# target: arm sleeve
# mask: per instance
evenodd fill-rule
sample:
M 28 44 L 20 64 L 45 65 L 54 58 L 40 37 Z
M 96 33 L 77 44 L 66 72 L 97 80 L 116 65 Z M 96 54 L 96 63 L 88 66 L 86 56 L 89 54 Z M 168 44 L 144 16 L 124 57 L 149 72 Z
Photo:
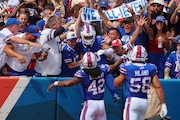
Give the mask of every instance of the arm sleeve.
M 55 30 L 54 35 L 54 37 L 58 36 L 64 32 L 65 30 L 62 26 L 60 27 L 59 28 Z

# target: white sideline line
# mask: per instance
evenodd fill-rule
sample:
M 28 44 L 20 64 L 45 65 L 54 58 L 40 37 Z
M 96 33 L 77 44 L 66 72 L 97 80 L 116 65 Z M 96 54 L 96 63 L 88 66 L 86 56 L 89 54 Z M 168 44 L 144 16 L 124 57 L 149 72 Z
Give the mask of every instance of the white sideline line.
M 15 86 L 14 87 L 9 95 L 0 109 L 0 120 L 5 120 L 9 114 L 19 98 L 29 82 L 31 78 L 32 77 L 19 77 L 19 79 Z

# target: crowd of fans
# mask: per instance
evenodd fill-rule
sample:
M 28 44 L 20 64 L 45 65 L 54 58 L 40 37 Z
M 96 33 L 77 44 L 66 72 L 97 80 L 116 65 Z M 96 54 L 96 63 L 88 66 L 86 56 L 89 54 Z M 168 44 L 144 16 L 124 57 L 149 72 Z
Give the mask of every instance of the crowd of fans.
M 135 14 L 133 8 L 127 5 L 128 12 L 131 13 L 131 17 L 116 19 L 118 20 L 110 20 L 103 12 L 133 1 L 131 0 L 114 0 L 112 4 L 110 5 L 108 0 L 29 0 L 23 1 L 14 0 L 0 2 L 0 51 L 1 63 L 0 61 L 1 76 L 18 76 L 22 75 L 39 77 L 43 76 L 52 77 L 73 77 L 75 72 L 83 67 L 82 64 L 82 57 L 86 52 L 90 51 L 96 54 L 98 64 L 111 64 L 118 65 L 123 62 L 131 62 L 129 59 L 129 51 L 136 45 L 141 45 L 145 47 L 148 53 L 148 56 L 146 62 L 156 65 L 159 78 L 172 79 L 176 79 L 180 78 L 180 34 L 179 30 L 180 26 L 180 2 L 177 0 L 148 0 L 145 7 L 140 6 L 140 14 Z M 81 15 L 82 9 L 85 5 L 93 9 L 97 9 L 102 21 L 87 23 L 82 22 Z M 117 76 L 119 72 L 117 68 L 107 75 L 108 79 L 112 79 L 108 83 L 115 101 L 118 99 L 113 83 L 113 76 Z
M 88 35 L 82 33 L 81 29 L 84 24 L 81 19 L 82 6 L 87 6 L 93 9 L 97 9 L 103 21 L 93 22 L 90 23 L 96 31 L 90 34 L 94 35 L 92 39 L 96 40 L 95 37 L 97 37 L 101 43 L 99 49 L 106 49 L 106 52 L 102 53 L 105 57 L 109 64 L 116 61 L 119 57 L 127 55 L 123 61 L 127 61 L 128 57 L 128 51 L 135 45 L 143 45 L 148 52 L 148 57 L 147 62 L 155 64 L 158 69 L 158 78 L 179 78 L 180 65 L 179 64 L 180 55 L 178 47 L 179 41 L 179 34 L 178 30 L 179 24 L 179 1 L 173 0 L 169 1 L 157 0 L 148 0 L 144 8 L 141 7 L 141 12 L 137 15 L 131 7 L 127 5 L 127 10 L 132 15 L 131 17 L 110 21 L 103 12 L 133 1 L 115 1 L 110 5 L 107 0 L 94 0 L 90 1 L 82 0 L 54 0 L 50 1 L 40 0 L 36 1 L 32 0 L 22 1 L 19 2 L 10 0 L 1 2 L 1 9 L 0 13 L 1 17 L 0 23 L 1 33 L 2 36 L 10 36 L 2 40 L 1 54 L 7 57 L 3 57 L 1 68 L 1 75 L 9 76 L 14 75 L 41 76 L 72 76 L 76 70 L 80 68 L 82 61 L 82 56 L 86 51 L 83 52 L 80 50 L 82 46 L 79 44 L 82 38 L 83 42 L 92 38 L 86 38 Z M 143 27 L 135 41 L 129 43 L 137 26 L 137 20 L 142 16 L 144 24 Z M 13 41 L 12 36 L 16 38 L 17 37 L 39 44 L 38 49 L 39 49 L 38 53 L 31 47 L 33 43 L 28 44 L 19 42 L 18 40 Z M 25 49 L 24 53 L 20 50 L 15 50 L 18 49 L 14 42 L 24 44 Z M 118 39 L 120 40 L 120 45 L 111 45 L 112 41 Z M 9 34 L 4 32 L 13 26 L 17 26 L 16 30 L 10 30 Z M 26 38 L 24 33 L 29 33 L 35 38 Z M 118 50 L 117 46 L 123 46 L 124 51 Z M 67 33 L 70 32 L 76 36 L 70 37 Z M 31 53 L 31 56 L 26 57 L 27 53 Z M 174 55 L 169 55 L 174 51 L 175 51 Z M 33 35 L 35 33 L 39 33 L 39 35 Z M 35 51 L 30 52 L 31 48 Z M 30 26 L 30 30 L 26 29 Z M 19 68 L 21 66 L 21 71 Z M 93 40 L 91 44 L 93 44 Z

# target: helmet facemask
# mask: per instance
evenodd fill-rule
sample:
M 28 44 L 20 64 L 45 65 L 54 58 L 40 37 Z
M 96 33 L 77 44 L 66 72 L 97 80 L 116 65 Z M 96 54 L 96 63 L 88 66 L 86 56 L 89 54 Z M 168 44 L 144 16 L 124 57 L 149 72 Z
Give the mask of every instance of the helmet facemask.
M 85 24 L 82 28 L 80 33 L 82 40 L 85 45 L 89 46 L 93 45 L 93 44 L 95 40 L 96 32 L 93 26 L 89 24 Z

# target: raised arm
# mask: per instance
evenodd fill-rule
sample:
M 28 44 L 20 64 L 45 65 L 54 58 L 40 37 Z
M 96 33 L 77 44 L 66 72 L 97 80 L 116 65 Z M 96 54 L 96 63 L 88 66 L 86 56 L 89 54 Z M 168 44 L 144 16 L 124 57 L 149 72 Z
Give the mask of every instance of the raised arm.
M 55 7 L 54 11 L 52 13 L 49 17 L 52 16 L 54 16 L 55 13 L 61 10 L 61 7 L 59 6 L 57 7 Z
M 35 47 L 39 48 L 40 46 L 40 45 L 34 42 L 32 42 L 28 40 L 23 39 L 19 37 L 12 37 L 10 40 L 13 42 L 24 44 L 28 44 Z
M 140 18 L 135 14 L 135 13 L 132 7 L 127 5 L 126 4 L 127 10 L 130 14 L 131 13 L 133 19 L 135 24 L 135 27 L 137 27 L 137 23 L 136 20 Z
M 7 15 L 10 15 L 7 17 L 16 17 L 16 15 L 19 10 L 23 5 L 28 4 L 28 2 L 23 2 L 17 6 L 12 12 L 12 13 Z
M 78 18 L 77 19 L 75 23 L 75 29 L 77 37 L 80 38 L 80 32 L 81 28 L 80 25 L 82 22 L 81 17 L 82 9 L 84 8 L 81 8 L 79 12 Z
M 8 12 L 9 7 L 7 7 L 2 10 L 0 10 L 0 16 L 2 16 L 7 10 Z
M 56 29 L 54 33 L 54 37 L 58 36 L 62 39 L 60 40 L 64 40 L 64 39 L 66 35 L 66 33 L 63 33 L 69 26 L 75 22 L 75 20 L 73 19 L 71 20 L 67 23 L 62 26 L 61 26 L 57 29 Z
M 142 28 L 142 27 L 145 23 L 144 18 L 140 17 L 139 21 L 138 19 L 136 19 L 137 25 L 136 29 L 133 34 L 132 37 L 129 42 L 130 42 L 131 45 L 134 44 L 139 35 L 140 32 L 141 34 Z
M 99 8 L 98 11 L 104 23 L 106 23 L 106 26 L 109 28 L 116 28 L 117 26 L 111 22 L 103 12 L 101 8 Z
M 148 35 L 149 39 L 151 39 L 152 40 L 154 35 L 153 30 L 147 23 L 147 18 L 143 18 L 144 20 L 143 29 Z
M 179 4 L 174 11 L 170 19 L 170 23 L 172 24 L 176 24 L 179 20 L 178 15 L 177 17 L 177 12 L 178 12 L 180 8 L 180 4 Z
M 70 27 L 70 25 L 75 23 L 75 19 L 71 19 L 69 22 L 61 26 L 65 29 L 68 29 L 66 28 Z
M 112 7 L 113 8 L 120 6 L 122 4 L 122 0 L 113 0 Z

